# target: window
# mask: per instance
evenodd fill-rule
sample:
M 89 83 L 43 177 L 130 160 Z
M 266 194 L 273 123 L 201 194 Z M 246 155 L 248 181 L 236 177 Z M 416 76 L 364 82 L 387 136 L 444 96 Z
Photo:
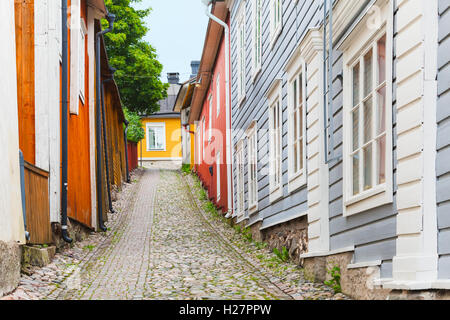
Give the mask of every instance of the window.
M 261 4 L 262 0 L 253 0 L 253 72 L 254 78 L 259 71 L 260 71 L 262 62 L 262 9 Z
M 257 125 L 254 120 L 247 131 L 247 145 L 248 153 L 247 157 L 248 167 L 248 193 L 249 209 L 249 213 L 253 213 L 257 210 L 258 200 L 258 193 L 257 160 Z
M 221 96 L 220 93 L 220 73 L 217 77 L 216 82 L 216 116 L 218 117 L 220 113 Z
M 237 177 L 236 184 L 237 195 L 236 199 L 237 203 L 236 207 L 237 209 L 237 215 L 241 217 L 244 213 L 244 161 L 243 148 L 243 144 L 242 139 L 238 144 L 236 148 L 236 159 Z
M 86 38 L 87 30 L 85 24 L 84 19 L 81 19 L 80 26 L 79 43 L 78 50 L 79 48 L 78 59 L 78 69 L 79 91 L 79 96 L 83 104 L 84 104 L 85 98 L 85 70 L 86 66 L 85 62 Z
M 270 0 L 270 11 L 271 19 L 270 17 L 271 27 L 270 26 L 271 33 L 271 47 L 274 44 L 278 36 L 281 32 L 282 26 L 282 0 Z
M 202 161 L 206 160 L 205 159 L 205 147 L 204 142 L 205 144 L 205 118 L 203 115 L 202 122 L 202 138 L 201 142 L 202 150 Z
M 306 87 L 305 64 L 301 61 L 293 67 L 297 67 L 295 72 L 288 71 L 290 78 L 288 90 L 289 112 L 289 126 L 288 139 L 289 150 L 288 154 L 289 162 L 289 192 L 293 191 L 306 183 L 306 175 L 305 173 L 306 159 Z
M 166 150 L 165 127 L 165 123 L 148 123 L 147 126 L 147 151 L 164 151 Z
M 271 202 L 276 200 L 282 196 L 282 181 L 281 183 L 282 175 L 282 107 L 281 84 L 281 80 L 277 78 L 272 85 L 268 95 L 269 103 L 269 128 L 270 150 L 270 180 L 270 200 Z
M 240 11 L 238 15 L 238 30 L 237 28 L 238 36 L 238 59 L 237 63 L 238 73 L 238 99 L 240 104 L 245 97 L 245 87 L 246 83 L 245 70 L 245 28 L 245 1 L 241 5 Z
M 346 130 L 344 134 L 344 190 L 345 196 L 344 215 L 349 215 L 392 202 L 392 57 L 392 24 L 388 18 L 389 13 L 383 15 L 386 20 L 378 30 L 353 31 L 354 36 L 344 42 L 344 126 Z
M 208 142 L 211 142 L 212 138 L 212 111 L 213 107 L 212 102 L 213 102 L 212 93 L 209 97 L 209 111 L 208 128 Z
M 217 197 L 217 201 L 219 201 L 221 197 L 221 176 L 220 166 L 221 162 L 220 151 L 217 152 L 216 169 L 216 179 Z

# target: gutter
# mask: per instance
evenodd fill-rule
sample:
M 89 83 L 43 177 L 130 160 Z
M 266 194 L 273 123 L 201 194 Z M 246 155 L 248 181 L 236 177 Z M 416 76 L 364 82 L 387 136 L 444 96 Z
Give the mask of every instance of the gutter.
M 101 159 L 102 155 L 101 128 L 101 84 L 101 66 L 100 41 L 100 37 L 109 32 L 113 30 L 113 27 L 115 18 L 115 14 L 108 13 L 106 18 L 109 23 L 108 29 L 98 32 L 95 39 L 96 43 L 96 142 L 97 148 L 96 152 L 97 158 L 97 182 L 96 180 L 97 188 L 97 202 L 99 225 L 100 229 L 105 232 L 108 229 L 104 226 L 103 215 L 102 190 L 102 163 Z
M 68 31 L 67 4 L 67 0 L 62 0 L 62 82 L 61 86 L 62 100 L 61 131 L 61 199 L 61 221 L 62 237 L 65 242 L 71 243 L 74 241 L 68 236 L 67 215 L 67 201 L 68 179 Z
M 225 40 L 225 77 L 226 111 L 226 151 L 227 173 L 227 191 L 228 201 L 227 208 L 228 206 L 228 211 L 225 217 L 228 218 L 232 215 L 233 211 L 232 194 L 232 159 L 231 136 L 231 129 L 230 94 L 230 63 L 229 40 L 229 33 L 230 31 L 228 26 L 226 23 L 215 16 L 210 12 L 209 8 L 213 1 L 214 0 L 203 0 L 206 5 L 205 13 L 210 19 L 214 21 L 220 25 L 224 28 Z

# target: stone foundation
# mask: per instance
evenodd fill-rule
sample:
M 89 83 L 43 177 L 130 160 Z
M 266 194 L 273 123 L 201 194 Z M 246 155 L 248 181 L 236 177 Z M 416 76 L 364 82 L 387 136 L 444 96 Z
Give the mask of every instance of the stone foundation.
M 76 221 L 69 218 L 68 221 L 68 233 L 70 238 L 77 242 L 85 240 L 94 231 L 90 229 L 82 224 Z M 61 224 L 59 223 L 52 223 L 52 227 L 53 241 L 58 251 L 66 247 L 71 246 L 62 239 Z
M 21 254 L 20 245 L 14 242 L 8 242 L 8 243 L 0 241 L 0 297 L 9 293 L 13 291 L 18 286 L 20 278 L 21 262 Z
M 261 231 L 261 240 L 267 243 L 270 250 L 276 248 L 281 252 L 284 246 L 287 250 L 292 261 L 301 266 L 303 265 L 303 260 L 299 256 L 307 251 L 307 245 L 308 241 L 307 232 L 307 217 L 305 216 Z
M 262 234 L 260 230 L 262 223 L 261 221 L 256 223 L 251 226 L 250 225 L 250 230 L 252 235 L 252 239 L 258 242 L 263 242 L 263 239 Z
M 353 256 L 352 252 L 338 254 L 322 257 L 306 258 L 304 266 L 305 273 L 305 277 L 309 280 L 317 282 L 323 282 L 332 278 L 327 271 L 338 265 L 341 271 L 341 278 L 340 282 L 343 293 L 357 300 L 384 300 L 389 299 L 391 291 L 390 289 L 384 289 L 380 286 L 373 286 L 373 279 L 380 279 L 380 268 L 377 266 L 349 269 L 346 267 L 351 263 Z
M 56 247 L 54 246 L 43 248 L 40 246 L 30 246 L 26 245 L 22 247 L 22 264 L 36 266 L 40 267 L 44 267 L 51 263 L 55 255 L 56 251 Z

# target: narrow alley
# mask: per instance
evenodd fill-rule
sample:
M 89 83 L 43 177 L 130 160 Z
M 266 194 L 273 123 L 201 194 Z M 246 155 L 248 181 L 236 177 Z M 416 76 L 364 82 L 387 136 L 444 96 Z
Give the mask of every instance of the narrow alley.
M 222 299 L 232 300 L 243 299 L 295 299 L 299 300 L 348 299 L 342 294 L 335 295 L 330 287 L 304 280 L 302 270 L 293 264 L 283 262 L 266 249 L 246 240 L 242 235 L 219 218 L 202 209 L 202 201 L 198 199 L 200 185 L 194 176 L 182 174 L 179 170 L 141 169 L 115 206 L 117 213 L 111 216 L 106 235 L 94 234 L 83 242 L 76 243 L 73 248 L 56 255 L 55 262 L 30 276 L 24 275 L 14 298 L 25 299 L 82 299 L 124 299 L 129 300 L 156 299 L 199 300 Z M 50 276 L 52 267 L 55 271 L 56 279 Z M 43 280 L 38 274 L 45 275 Z

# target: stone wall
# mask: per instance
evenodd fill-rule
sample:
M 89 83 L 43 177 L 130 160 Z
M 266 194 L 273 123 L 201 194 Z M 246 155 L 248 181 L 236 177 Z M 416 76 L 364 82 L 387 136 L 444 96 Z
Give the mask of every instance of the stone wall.
M 261 231 L 261 237 L 262 241 L 267 243 L 270 250 L 277 248 L 280 252 L 284 246 L 288 250 L 291 260 L 302 267 L 304 261 L 299 256 L 307 251 L 308 238 L 307 233 L 308 224 L 306 215 L 304 216 L 282 224 Z
M 16 288 L 19 283 L 20 278 L 21 262 L 21 252 L 19 244 L 12 242 L 6 243 L 0 240 L 0 297 L 11 292 Z

